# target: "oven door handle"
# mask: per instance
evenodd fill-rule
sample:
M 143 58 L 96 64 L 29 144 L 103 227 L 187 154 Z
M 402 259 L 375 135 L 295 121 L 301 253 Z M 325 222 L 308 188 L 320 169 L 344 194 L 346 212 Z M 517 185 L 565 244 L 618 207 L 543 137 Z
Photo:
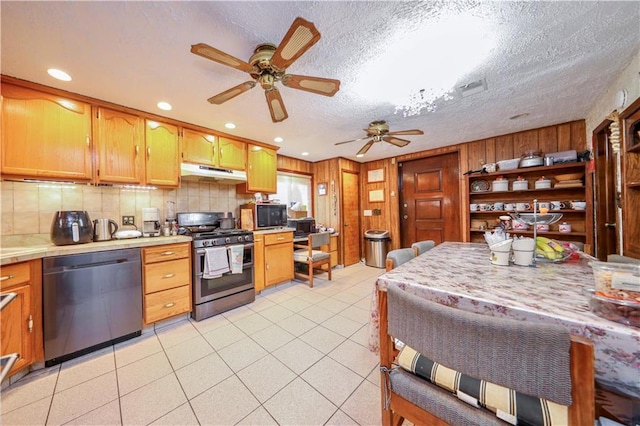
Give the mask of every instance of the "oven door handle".
M 244 244 L 233 244 L 222 246 L 214 246 L 211 248 L 216 247 L 223 247 L 227 248 L 233 245 L 241 245 L 246 248 L 253 248 L 255 244 L 251 243 L 246 243 Z M 196 254 L 200 254 L 201 255 L 206 253 L 206 249 L 204 248 L 200 248 L 195 250 Z

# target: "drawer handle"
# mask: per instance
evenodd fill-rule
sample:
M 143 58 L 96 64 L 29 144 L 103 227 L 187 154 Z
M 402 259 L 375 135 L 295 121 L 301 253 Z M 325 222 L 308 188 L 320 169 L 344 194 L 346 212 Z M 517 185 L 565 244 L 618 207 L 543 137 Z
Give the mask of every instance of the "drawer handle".
M 10 279 L 15 278 L 15 275 L 14 274 L 10 274 L 10 275 L 0 277 L 0 281 L 4 281 Z
M 175 276 L 176 274 L 174 273 L 170 273 L 172 274 L 167 274 L 162 276 L 163 279 L 171 278 Z
M 165 256 L 169 255 L 173 255 L 175 253 L 172 251 L 165 251 L 167 252 L 162 252 L 161 255 Z
M 277 237 L 277 240 L 280 241 L 286 239 L 283 237 Z
M 173 302 L 171 302 L 164 305 L 165 308 L 169 308 L 175 306 L 175 303 Z

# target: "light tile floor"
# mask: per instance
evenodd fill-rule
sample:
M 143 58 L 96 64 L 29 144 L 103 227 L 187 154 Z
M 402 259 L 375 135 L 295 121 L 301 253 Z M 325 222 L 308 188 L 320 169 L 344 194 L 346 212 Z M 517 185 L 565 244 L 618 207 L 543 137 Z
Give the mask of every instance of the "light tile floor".
M 376 278 L 383 270 L 358 264 L 342 269 L 334 269 L 332 282 L 323 273 L 316 278 L 312 289 L 304 282 L 293 281 L 263 291 L 253 303 L 199 322 L 183 317 L 178 320 L 144 330 L 142 336 L 53 367 L 34 371 L 2 391 L 0 423 L 4 425 L 121 425 L 380 425 L 380 403 L 378 357 L 367 349 L 367 329 L 372 288 Z

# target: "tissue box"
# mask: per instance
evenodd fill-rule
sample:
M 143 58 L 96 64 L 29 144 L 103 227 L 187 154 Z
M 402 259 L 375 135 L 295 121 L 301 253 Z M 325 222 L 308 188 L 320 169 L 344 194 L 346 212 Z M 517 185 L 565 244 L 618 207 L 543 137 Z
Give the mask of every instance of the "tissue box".
M 287 212 L 288 216 L 293 219 L 302 218 L 308 217 L 307 212 L 306 210 L 302 211 L 295 211 L 289 208 L 288 207 Z

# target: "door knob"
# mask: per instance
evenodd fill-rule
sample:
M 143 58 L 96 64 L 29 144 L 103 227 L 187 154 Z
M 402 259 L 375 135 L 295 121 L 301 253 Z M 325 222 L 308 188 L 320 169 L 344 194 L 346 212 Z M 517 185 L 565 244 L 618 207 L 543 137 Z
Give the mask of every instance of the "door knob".
M 404 219 L 408 219 L 408 215 L 404 215 L 403 218 Z
M 615 228 L 616 227 L 616 223 L 605 223 L 605 227 L 611 228 Z

